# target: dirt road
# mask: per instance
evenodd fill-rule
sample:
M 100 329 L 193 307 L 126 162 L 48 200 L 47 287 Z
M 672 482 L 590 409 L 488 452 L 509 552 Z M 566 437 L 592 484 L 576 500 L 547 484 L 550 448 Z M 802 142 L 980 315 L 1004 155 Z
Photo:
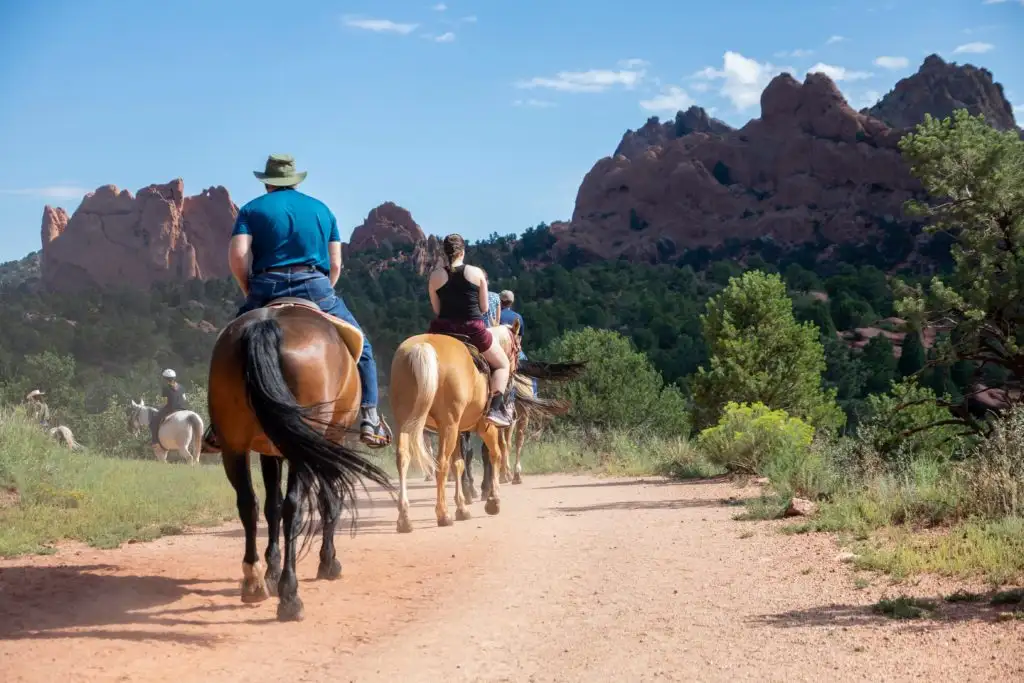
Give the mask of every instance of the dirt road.
M 316 582 L 316 548 L 299 566 L 306 621 L 284 625 L 275 621 L 276 598 L 256 606 L 242 606 L 237 595 L 243 541 L 236 525 L 105 551 L 70 546 L 53 556 L 0 561 L 0 680 L 5 681 L 306 681 L 836 681 L 1024 681 L 1024 623 L 999 621 L 986 608 L 966 606 L 953 619 L 896 623 L 871 614 L 869 606 L 883 594 L 900 592 L 881 577 L 860 591 L 830 538 L 778 535 L 775 524 L 734 522 L 735 509 L 721 500 L 738 492 L 727 484 L 688 484 L 562 476 L 527 478 L 523 486 L 505 487 L 501 515 L 490 518 L 474 503 L 474 519 L 441 530 L 434 525 L 431 486 L 419 484 L 412 494 L 414 534 L 395 534 L 396 509 L 378 494 L 374 507 L 364 507 L 358 536 L 338 541 L 345 574 L 339 582 Z

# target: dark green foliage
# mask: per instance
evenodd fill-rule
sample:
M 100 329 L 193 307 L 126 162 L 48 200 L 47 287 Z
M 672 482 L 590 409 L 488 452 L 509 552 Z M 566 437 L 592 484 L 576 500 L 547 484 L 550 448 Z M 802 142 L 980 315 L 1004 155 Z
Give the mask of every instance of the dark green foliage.
M 900 377 L 909 377 L 914 375 L 923 369 L 927 360 L 924 346 L 921 340 L 920 334 L 916 331 L 912 330 L 907 333 L 902 345 L 901 356 L 899 359 L 897 367 Z
M 866 374 L 865 389 L 868 394 L 876 394 L 886 392 L 895 378 L 897 370 L 897 361 L 893 353 L 893 346 L 890 340 L 883 334 L 878 334 L 870 339 L 864 348 L 861 360 Z

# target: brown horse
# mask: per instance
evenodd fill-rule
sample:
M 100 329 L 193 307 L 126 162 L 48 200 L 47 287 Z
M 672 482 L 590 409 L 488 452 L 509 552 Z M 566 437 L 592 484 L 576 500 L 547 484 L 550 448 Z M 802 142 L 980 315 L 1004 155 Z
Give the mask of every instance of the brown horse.
M 498 477 L 502 453 L 497 427 L 486 419 L 489 401 L 489 377 L 476 362 L 465 342 L 450 336 L 423 333 L 406 340 L 397 349 L 392 361 L 390 396 L 393 414 L 398 430 L 396 459 L 399 475 L 399 513 L 397 529 L 401 534 L 413 531 L 408 515 L 407 472 L 411 456 L 415 456 L 421 468 L 429 472 L 436 470 L 437 499 L 435 509 L 438 527 L 453 525 L 445 499 L 445 489 L 452 457 L 462 432 L 475 431 L 488 447 L 491 463 L 490 484 L 484 511 L 494 516 L 500 512 Z M 546 364 L 531 361 L 518 366 L 518 323 L 511 327 L 500 325 L 489 329 L 510 359 L 512 374 L 551 380 L 571 379 L 582 371 L 585 363 Z M 455 459 L 455 487 L 456 521 L 470 519 L 463 491 L 463 461 L 461 455 Z M 568 404 L 523 397 L 534 408 L 554 414 L 567 412 Z M 428 427 L 438 435 L 437 463 L 433 462 L 424 440 L 424 431 Z
M 341 568 L 332 537 L 347 498 L 355 522 L 354 488 L 363 476 L 391 491 L 389 475 L 343 442 L 358 414 L 361 396 L 356 364 L 362 345 L 361 331 L 321 312 L 301 299 L 282 299 L 238 317 L 221 332 L 214 345 L 210 368 L 208 396 L 211 425 L 227 476 L 236 492 L 238 511 L 246 534 L 243 564 L 242 602 L 265 601 L 275 588 L 280 600 L 277 612 L 280 621 L 303 619 L 303 606 L 297 592 L 296 562 L 298 537 L 304 534 L 307 543 L 313 534 L 312 513 L 318 509 L 322 521 L 323 535 L 317 579 L 339 579 Z M 259 452 L 268 497 L 264 508 L 268 526 L 265 576 L 261 576 L 256 541 L 259 508 L 251 480 L 249 451 Z M 281 502 L 281 457 L 288 462 L 287 493 Z M 282 570 L 278 538 L 282 515 L 284 523 L 285 550 Z

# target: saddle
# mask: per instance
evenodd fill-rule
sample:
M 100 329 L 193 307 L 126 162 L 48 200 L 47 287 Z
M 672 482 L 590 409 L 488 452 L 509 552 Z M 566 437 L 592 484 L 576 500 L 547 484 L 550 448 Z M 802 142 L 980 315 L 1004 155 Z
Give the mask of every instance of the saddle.
M 323 312 L 315 303 L 308 300 L 296 297 L 282 297 L 273 300 L 266 304 L 264 308 L 280 308 L 294 306 L 300 306 L 316 312 L 333 324 L 346 347 L 354 359 L 358 360 L 362 353 L 363 343 L 363 334 L 361 330 L 353 325 L 336 317 Z
M 465 335 L 450 333 L 442 333 L 443 336 L 448 336 L 463 343 L 470 355 L 477 370 L 482 374 L 489 377 L 492 371 L 490 365 L 481 352 L 470 342 L 469 338 Z

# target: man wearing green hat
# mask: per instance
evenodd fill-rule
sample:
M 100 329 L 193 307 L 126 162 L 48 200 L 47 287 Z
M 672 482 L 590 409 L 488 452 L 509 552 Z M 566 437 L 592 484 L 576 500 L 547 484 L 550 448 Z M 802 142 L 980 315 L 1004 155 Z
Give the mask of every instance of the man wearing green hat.
M 262 306 L 277 298 L 296 297 L 314 301 L 323 311 L 358 327 L 358 323 L 334 288 L 341 271 L 341 240 L 335 216 L 324 203 L 295 189 L 307 176 L 307 172 L 297 172 L 292 156 L 273 154 L 267 159 L 265 171 L 253 173 L 265 186 L 267 193 L 249 202 L 239 210 L 229 248 L 229 266 L 246 299 L 238 315 Z M 391 442 L 391 434 L 377 412 L 378 396 L 377 370 L 371 346 L 364 331 L 363 349 L 357 365 L 361 382 L 362 395 L 360 436 L 363 442 L 372 447 L 383 447 Z

